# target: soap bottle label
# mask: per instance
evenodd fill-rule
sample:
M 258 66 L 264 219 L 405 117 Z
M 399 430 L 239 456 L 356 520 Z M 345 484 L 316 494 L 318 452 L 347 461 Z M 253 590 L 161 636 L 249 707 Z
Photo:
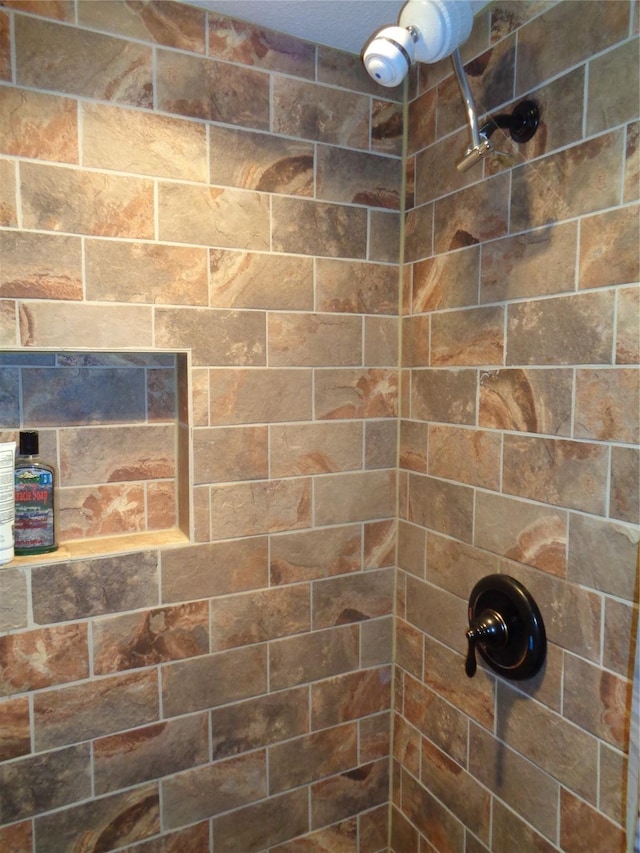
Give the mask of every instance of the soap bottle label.
M 37 466 L 28 466 L 15 471 L 15 504 L 16 508 L 14 533 L 16 554 L 26 554 L 55 549 L 54 504 L 54 484 L 52 472 Z

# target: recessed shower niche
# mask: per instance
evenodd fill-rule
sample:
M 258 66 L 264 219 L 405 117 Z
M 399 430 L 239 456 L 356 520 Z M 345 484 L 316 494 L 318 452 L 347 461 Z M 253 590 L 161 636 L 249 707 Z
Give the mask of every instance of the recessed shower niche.
M 47 560 L 82 554 L 135 548 L 137 540 L 144 547 L 189 539 L 190 521 L 190 501 L 188 352 L 154 350 L 150 351 L 15 350 L 0 352 L 0 441 L 16 439 L 21 428 L 39 430 L 41 456 L 55 466 L 58 473 L 56 493 L 58 553 L 46 555 Z

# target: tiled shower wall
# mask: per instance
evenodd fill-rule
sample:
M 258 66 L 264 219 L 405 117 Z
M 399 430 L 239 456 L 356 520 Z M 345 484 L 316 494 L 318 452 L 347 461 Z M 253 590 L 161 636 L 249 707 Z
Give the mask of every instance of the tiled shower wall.
M 132 850 L 142 853 L 300 850 L 293 839 L 309 834 L 317 849 L 387 850 L 393 589 L 395 557 L 400 216 L 402 172 L 402 110 L 398 93 L 375 92 L 357 58 L 249 27 L 177 3 L 51 1 L 0 3 L 0 345 L 3 349 L 0 440 L 14 439 L 20 426 L 39 427 L 46 454 L 57 462 L 69 505 L 101 519 L 83 534 L 132 533 L 114 525 L 118 510 L 147 515 L 146 527 L 172 527 L 176 490 L 153 502 L 148 489 L 156 478 L 172 484 L 176 425 L 190 421 L 193 477 L 179 469 L 178 514 L 191 507 L 191 541 L 174 548 L 95 539 L 95 554 L 68 559 L 69 542 L 55 557 L 37 562 L 21 558 L 0 571 L 0 849 L 13 851 Z M 169 375 L 157 376 L 167 352 L 178 353 L 178 414 Z M 122 414 L 125 401 L 138 404 L 135 428 Z M 25 397 L 25 384 L 39 368 L 44 381 Z M 137 494 L 125 479 L 147 486 Z
M 628 719 L 638 589 L 639 437 L 638 411 L 639 312 L 638 5 L 613 2 L 496 2 L 477 18 L 463 58 L 480 113 L 506 111 L 527 95 L 539 101 L 543 121 L 532 141 L 519 147 L 497 132 L 493 139 L 505 155 L 461 174 L 454 168 L 469 139 L 450 63 L 426 68 L 410 106 L 408 184 L 414 200 L 407 227 L 401 408 L 400 507 L 392 847 L 395 853 L 435 850 L 459 853 L 549 851 L 623 853 Z M 535 596 L 545 619 L 549 645 L 544 671 L 526 683 L 504 682 L 484 667 L 470 680 L 464 671 L 466 603 L 476 581 L 492 573 L 508 573 L 524 583 Z

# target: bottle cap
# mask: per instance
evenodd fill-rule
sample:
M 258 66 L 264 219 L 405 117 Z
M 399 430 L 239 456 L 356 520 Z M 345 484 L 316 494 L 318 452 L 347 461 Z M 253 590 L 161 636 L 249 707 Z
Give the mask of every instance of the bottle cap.
M 39 451 L 39 435 L 37 431 L 21 431 L 19 435 L 19 452 L 21 456 L 32 455 L 38 455 Z

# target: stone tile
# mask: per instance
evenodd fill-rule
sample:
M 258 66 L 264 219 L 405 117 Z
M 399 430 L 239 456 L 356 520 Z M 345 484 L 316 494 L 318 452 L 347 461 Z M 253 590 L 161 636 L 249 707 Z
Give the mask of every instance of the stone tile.
M 36 694 L 34 701 L 34 717 L 35 745 L 37 749 L 52 748 L 154 722 L 159 717 L 157 671 L 150 669 L 139 673 L 122 675 Z
M 314 520 L 316 525 L 326 525 L 395 517 L 395 491 L 396 479 L 394 470 L 373 471 L 320 475 L 314 481 Z
M 397 452 L 397 423 L 389 420 L 371 422 L 365 423 L 365 445 L 364 449 L 365 461 L 365 468 L 369 469 L 386 468 L 392 468 L 396 466 Z
M 400 522 L 399 527 L 397 562 L 399 567 L 424 580 L 425 574 L 426 550 L 426 534 L 424 528 Z
M 407 600 L 406 615 L 407 621 L 432 637 L 461 652 L 466 652 L 466 641 L 464 632 L 466 628 L 467 602 L 445 590 L 440 589 L 413 577 L 407 577 Z
M 397 263 L 400 251 L 401 219 L 398 213 L 381 209 L 369 211 L 369 229 L 368 260 L 379 262 Z
M 631 684 L 627 680 L 570 655 L 565 655 L 563 715 L 575 723 L 599 738 L 621 749 L 625 748 L 628 732 L 628 709 L 631 705 Z M 584 693 L 598 699 L 588 703 L 583 702 Z
M 400 421 L 400 437 L 399 460 L 400 467 L 420 473 L 427 473 L 428 424 L 422 422 L 404 420 Z
M 395 417 L 397 413 L 398 379 L 396 371 L 379 368 L 361 369 L 320 369 L 315 374 L 315 388 L 314 397 L 316 419 L 370 418 Z
M 392 612 L 393 594 L 393 571 L 389 569 L 381 569 L 334 578 L 314 581 L 312 588 L 312 625 L 314 630 L 366 620 L 388 615 Z
M 85 623 L 76 623 L 33 630 L 0 637 L 0 694 L 4 696 L 35 690 L 88 677 L 89 671 L 87 636 L 87 627 Z
M 640 253 L 638 249 L 638 236 L 640 232 L 640 208 L 636 205 L 612 210 L 582 219 L 580 224 L 579 287 L 583 289 L 607 286 L 617 284 L 635 283 L 640 277 Z
M 305 834 L 309 829 L 308 802 L 308 794 L 306 789 L 298 789 L 243 808 L 213 819 L 213 836 L 216 853 L 260 853 L 266 843 L 270 847 Z
M 553 507 L 545 507 L 495 494 L 478 492 L 476 496 L 475 545 L 513 560 L 533 566 L 545 572 L 561 577 L 565 576 L 567 567 L 568 513 Z
M 163 669 L 162 699 L 164 717 L 171 717 L 221 705 L 258 695 L 266 691 L 267 673 L 266 646 L 258 646 L 249 648 L 234 649 L 216 654 L 194 658 L 165 665 Z M 242 680 L 238 679 L 238 672 L 243 672 Z
M 471 306 L 478 303 L 478 283 L 480 272 L 480 248 L 470 247 L 462 250 L 436 256 L 414 264 L 413 275 L 412 311 L 416 313 Z M 488 242 L 483 248 L 483 252 L 488 247 L 496 244 Z
M 347 316 L 339 317 L 334 314 L 297 314 L 281 312 L 277 314 L 270 313 L 268 317 L 268 362 L 271 367 L 306 366 L 339 366 L 358 365 L 362 363 L 362 324 L 360 318 Z
M 556 435 L 570 435 L 572 405 L 573 371 L 568 369 L 525 370 L 519 367 L 493 371 L 483 371 L 480 375 L 479 410 L 478 415 L 479 425 L 483 427 Z
M 349 770 L 357 765 L 357 752 L 358 732 L 356 723 L 349 723 L 330 728 L 269 747 L 269 791 L 270 795 L 313 782 L 331 775 Z
M 391 737 L 391 711 L 361 720 L 358 724 L 359 734 L 359 759 L 360 763 L 372 761 L 389 756 Z
M 233 188 L 203 186 L 196 184 L 160 182 L 158 188 L 158 204 L 159 240 L 204 245 L 219 248 L 233 248 L 255 250 L 267 250 L 269 246 L 269 198 L 266 194 Z
M 306 584 L 244 593 L 213 600 L 210 604 L 211 616 L 211 643 L 213 651 L 220 651 L 225 649 L 258 643 L 308 631 L 311 624 L 310 590 Z
M 279 690 L 330 677 L 356 669 L 358 665 L 359 646 L 359 629 L 354 624 L 275 641 L 270 644 L 270 690 Z
M 134 106 L 151 108 L 153 103 L 152 52 L 150 47 L 134 42 L 26 16 L 18 15 L 15 21 L 16 77 L 18 84 L 37 89 L 46 89 L 93 99 L 113 101 Z
M 0 340 L 3 346 L 7 346 L 14 347 L 18 345 L 17 322 L 17 303 L 13 300 L 0 300 Z M 2 201 L 0 197 L 0 219 L 2 216 Z M 2 164 L 0 161 L 0 179 L 2 175 Z
M 607 454 L 605 446 L 592 443 L 540 438 L 530 438 L 504 435 L 503 473 L 503 490 L 509 494 L 601 515 L 605 514 Z
M 266 538 L 258 537 L 253 539 L 210 543 L 163 550 L 161 555 L 162 565 L 162 576 L 161 597 L 163 602 L 188 601 L 268 586 L 268 544 Z
M 429 426 L 428 472 L 431 476 L 443 478 L 495 490 L 499 489 L 499 475 L 501 452 L 501 437 L 494 432 L 468 429 L 452 426 L 441 426 L 433 424 Z
M 357 853 L 358 835 L 358 822 L 355 817 L 341 822 L 331 827 L 314 832 L 276 847 L 271 848 L 271 853 L 309 853 L 314 850 L 318 853 Z
M 39 0 L 5 0 L 4 5 L 8 8 L 12 8 L 27 13 L 70 23 L 74 21 L 74 13 L 73 0 Z
M 207 853 L 210 845 L 209 836 L 209 821 L 203 821 L 185 829 L 174 832 L 166 833 L 160 838 L 128 847 L 128 853 L 182 853 L 185 849 L 195 853 Z
M 396 543 L 397 537 L 397 523 L 396 519 L 379 521 L 365 522 L 364 527 L 363 554 L 363 569 L 370 569 L 395 566 Z
M 463 766 L 467 764 L 468 738 L 468 719 L 461 711 L 455 708 L 435 692 L 424 685 L 418 679 L 408 677 L 405 682 L 404 715 L 407 721 L 446 754 Z M 423 761 L 423 776 L 430 772 L 430 762 L 425 765 Z
M 416 777 L 420 776 L 421 746 L 422 739 L 419 732 L 401 716 L 395 714 L 394 721 L 394 753 L 393 757 L 399 766 Z M 394 784 L 394 794 L 399 800 L 400 790 L 400 784 Z
M 480 302 L 495 302 L 513 299 L 546 295 L 574 290 L 577 243 L 577 222 L 557 224 L 482 244 L 482 265 L 480 295 Z
M 417 474 L 411 474 L 409 481 L 409 493 L 408 520 L 420 525 L 471 543 L 473 515 L 473 489 L 465 485 L 447 482 Z
M 610 504 L 609 511 L 611 517 L 636 524 L 640 523 L 640 495 L 636 486 L 640 480 L 640 450 L 633 448 L 625 448 L 613 446 L 611 452 Z
M 264 254 L 212 248 L 209 252 L 211 280 L 210 305 L 216 308 L 260 308 L 278 310 L 311 310 L 313 306 L 313 259 L 273 254 Z
M 619 130 L 589 140 L 514 169 L 512 177 L 510 232 L 523 231 L 616 205 L 620 202 L 620 189 L 610 177 L 621 168 L 623 156 L 623 131 Z
M 452 369 L 448 370 L 412 370 L 411 383 L 411 417 L 418 420 L 474 425 L 476 416 L 476 371 L 468 369 Z
M 157 603 L 158 580 L 157 553 L 148 551 L 128 555 L 126 561 L 119 557 L 107 557 L 46 565 L 32 570 L 32 587 L 34 618 L 40 624 L 59 622 L 144 607 L 150 607 Z
M 418 833 L 415 828 L 404 816 L 397 808 L 393 808 L 391 814 L 391 828 L 390 839 L 392 849 L 404 853 L 409 853 L 409 851 L 418 851 L 420 843 Z
M 146 667 L 171 660 L 181 659 L 209 653 L 209 611 L 207 602 L 190 602 L 192 603 L 93 620 L 93 643 L 94 673 L 101 675 L 141 667 Z
M 14 631 L 28 626 L 28 597 L 26 571 L 4 567 L 0 574 L 0 631 Z
M 401 160 L 364 152 L 353 151 L 333 146 L 318 146 L 317 157 L 315 194 L 317 198 L 329 201 L 359 204 L 380 208 L 401 209 Z
M 265 192 L 284 193 L 297 196 L 312 196 L 314 188 L 314 172 L 315 158 L 313 146 L 307 143 L 276 137 L 267 133 L 247 132 L 243 130 L 212 125 L 209 130 L 209 184 L 231 186 Z
M 99 739 L 93 743 L 95 790 L 98 795 L 178 772 L 206 762 L 209 754 L 208 735 L 208 715 L 202 714 L 158 723 L 129 732 Z
M 562 708 L 562 693 L 564 674 L 564 661 L 565 653 L 561 647 L 547 639 L 547 646 L 546 655 L 542 666 L 538 673 L 531 678 L 518 682 L 517 689 L 547 706 L 552 710 L 560 713 Z
M 640 362 L 640 330 L 638 320 L 640 313 L 640 287 L 631 287 L 627 288 L 620 288 L 617 292 L 618 303 L 617 308 L 616 339 L 616 364 L 635 364 Z
M 627 762 L 623 755 L 605 744 L 600 744 L 600 789 L 599 802 L 601 811 L 618 824 L 623 823 L 626 804 Z
M 402 318 L 402 367 L 426 367 L 430 365 L 431 349 L 431 327 L 433 318 L 429 315 L 415 315 Z
M 399 323 L 396 318 L 386 317 L 370 317 L 364 317 L 364 363 L 376 367 L 396 367 L 398 359 L 399 329 Z
M 570 853 L 577 853 L 585 849 L 585 844 L 595 853 L 624 853 L 625 847 L 624 831 L 612 823 L 593 808 L 564 788 L 561 792 L 561 821 L 560 842 L 563 849 Z
M 68 347 L 69 340 L 73 339 L 75 346 L 95 351 L 99 349 L 114 350 L 125 348 L 130 344 L 134 329 L 139 350 L 152 348 L 153 342 L 151 308 L 139 306 L 115 306 L 67 303 L 49 300 L 21 302 L 19 311 L 20 331 L 20 346 L 64 349 Z
M 271 543 L 270 580 L 272 584 L 292 583 L 337 575 L 343 575 L 349 572 L 357 572 L 361 567 L 361 532 L 359 526 L 351 525 L 332 528 L 304 531 L 281 535 L 272 535 Z
M 176 6 L 153 3 L 144 7 L 127 7 L 114 14 L 109 4 L 81 2 L 78 9 L 78 22 L 92 29 L 106 30 L 125 37 L 198 53 L 205 53 L 205 11 L 189 6 Z
M 389 786 L 389 768 L 387 759 L 383 759 L 356 768 L 336 776 L 314 783 L 311 787 L 311 822 L 314 829 L 346 818 L 358 812 L 367 810 L 380 805 L 387 801 Z
M 77 103 L 71 99 L 14 88 L 4 88 L 0 93 L 0 152 L 12 156 L 35 158 L 50 161 L 75 164 L 79 163 Z
M 415 779 L 407 773 L 402 773 L 402 791 L 401 796 L 402 810 L 412 823 L 433 846 L 437 850 L 447 853 L 461 853 L 464 849 L 464 827 L 432 794 Z
M 616 2 L 606 9 L 584 0 L 564 6 L 555 6 L 527 23 L 518 33 L 518 65 L 516 79 L 516 89 L 518 93 L 526 92 L 537 84 L 582 61 L 627 37 L 628 33 L 630 8 L 625 2 Z
M 31 753 L 29 701 L 26 696 L 6 700 L 0 703 L 0 761 L 5 761 Z
M 574 435 L 579 438 L 585 438 L 603 441 L 615 441 L 636 444 L 640 442 L 640 423 L 637 415 L 640 405 L 640 378 L 637 369 L 616 368 L 611 370 L 597 370 L 577 369 L 576 374 L 576 403 Z
M 512 811 L 506 807 L 498 800 L 494 800 L 492 832 L 492 845 L 491 850 L 497 853 L 508 853 L 515 850 L 530 850 L 536 853 L 554 853 L 558 848 L 549 842 L 532 828 L 528 823 L 522 820 Z
M 267 481 L 235 483 L 213 486 L 211 490 L 212 534 L 217 540 L 311 527 L 311 479 L 306 478 L 277 479 Z
M 633 637 L 634 625 L 637 620 L 637 607 L 612 598 L 605 597 L 603 656 L 602 662 L 603 666 L 628 678 L 632 678 L 633 662 Z
M 415 158 L 415 195 L 417 204 L 424 204 L 438 199 L 450 192 L 461 190 L 474 181 L 473 169 L 463 173 L 456 169 L 456 162 L 461 158 L 469 143 L 469 132 L 466 125 L 443 139 L 439 139 L 433 144 L 418 152 Z M 457 107 L 461 96 L 452 89 L 453 104 Z
M 304 139 L 352 148 L 367 149 L 369 142 L 369 100 L 366 96 L 309 82 L 276 76 L 273 81 L 273 132 Z
M 293 253 L 305 255 L 314 255 L 337 258 L 365 259 L 367 254 L 367 213 L 365 209 L 357 207 L 320 201 L 275 196 L 271 199 L 272 229 L 272 249 L 277 252 Z M 260 248 L 257 246 L 250 246 L 247 248 Z
M 398 309 L 398 266 L 324 258 L 319 258 L 315 260 L 316 282 L 316 307 L 318 311 L 325 311 L 366 314 L 396 314 Z M 297 257 L 296 266 L 302 260 Z
M 313 79 L 316 56 L 316 46 L 289 35 L 255 26 L 250 23 L 231 19 L 211 12 L 208 16 L 208 54 L 218 59 L 305 78 Z
M 33 850 L 33 828 L 32 821 L 28 820 L 23 822 L 17 823 L 4 827 L 0 827 L 0 846 L 9 853 L 20 853 Z
M 0 225 L 4 226 L 17 227 L 16 188 L 16 165 L 13 161 L 0 159 Z
M 0 765 L 0 822 L 9 823 L 60 807 L 91 796 L 90 761 L 90 751 L 88 743 L 64 749 L 35 755 Z
M 11 64 L 11 49 L 10 26 L 10 20 L 7 14 L 2 13 L 0 16 L 0 79 L 7 81 L 11 81 L 12 77 Z
M 579 514 L 570 514 L 567 575 L 568 579 L 582 585 L 614 595 L 630 602 L 634 602 L 638 553 L 639 531 L 627 526 L 599 519 L 586 517 Z
M 587 109 L 587 134 L 598 133 L 618 124 L 637 118 L 637 106 L 640 99 L 640 72 L 637 45 L 637 41 L 631 40 L 602 55 L 592 59 L 589 64 L 589 85 Z
M 255 70 L 175 51 L 156 50 L 157 100 L 159 110 L 179 115 L 261 130 L 269 130 L 269 75 Z
M 302 735 L 309 730 L 309 705 L 308 688 L 305 686 L 250 699 L 239 704 L 226 705 L 210 710 L 212 733 L 212 753 L 214 760 L 245 752 Z
M 471 590 L 482 577 L 498 572 L 499 564 L 497 557 L 481 549 L 428 531 L 427 538 L 426 563 L 426 580 L 460 597 L 468 599 Z
M 241 371 L 230 369 L 211 370 L 209 376 L 209 401 L 211 425 L 242 423 L 265 423 L 308 420 L 312 419 L 312 370 L 270 368 L 266 369 L 245 368 Z
M 640 176 L 640 122 L 632 122 L 627 127 L 626 142 L 624 156 L 624 180 L 623 199 L 625 202 L 635 200 L 640 197 L 640 191 L 638 187 Z
M 408 153 L 411 154 L 429 146 L 436 140 L 436 99 L 437 93 L 435 88 L 422 93 L 416 98 L 409 102 L 408 125 Z
M 125 792 L 106 797 L 38 818 L 35 825 L 36 843 L 44 853 L 52 853 L 65 847 L 70 848 L 75 844 L 82 843 L 99 844 L 102 839 L 108 839 L 107 844 L 118 846 L 140 841 L 160 832 L 160 806 L 157 785 L 147 785 Z
M 269 435 L 267 426 L 234 426 L 193 430 L 194 483 L 198 484 L 259 479 L 267 478 L 269 471 Z
M 215 311 L 211 309 L 159 308 L 154 311 L 156 345 L 168 348 L 192 348 L 193 364 L 220 366 L 236 365 L 241 366 L 264 365 L 266 360 L 266 320 L 264 312 L 230 311 Z
M 504 236 L 508 230 L 508 218 L 509 186 L 506 175 L 500 175 L 461 190 L 435 202 L 434 225 L 434 248 L 437 253 L 449 251 Z
M 154 235 L 153 218 L 153 183 L 150 179 L 78 170 L 62 166 L 52 166 L 30 162 L 21 164 L 23 225 L 30 230 L 62 231 L 93 236 L 152 239 Z
M 398 156 L 402 156 L 403 126 L 403 117 L 402 106 L 391 101 L 374 99 L 371 105 L 371 147 L 373 151 Z

